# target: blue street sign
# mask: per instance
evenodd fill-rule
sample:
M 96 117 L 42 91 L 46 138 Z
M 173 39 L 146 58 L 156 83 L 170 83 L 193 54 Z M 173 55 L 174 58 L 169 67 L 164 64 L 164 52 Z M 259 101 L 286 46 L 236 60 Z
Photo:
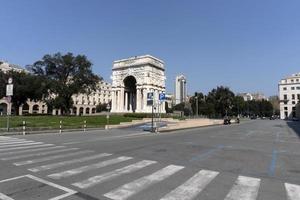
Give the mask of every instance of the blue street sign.
M 166 98 L 164 93 L 160 93 L 159 96 L 159 100 L 165 100 Z

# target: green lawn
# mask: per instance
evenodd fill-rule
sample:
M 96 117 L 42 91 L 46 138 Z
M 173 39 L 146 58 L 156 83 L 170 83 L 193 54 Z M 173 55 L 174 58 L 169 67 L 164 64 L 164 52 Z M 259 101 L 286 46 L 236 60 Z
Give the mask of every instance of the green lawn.
M 104 127 L 107 123 L 106 116 L 11 116 L 10 119 L 10 125 L 11 129 L 18 129 L 22 128 L 23 121 L 26 121 L 26 126 L 28 130 L 37 129 L 58 129 L 59 127 L 60 121 L 62 121 L 63 130 L 64 129 L 83 128 L 84 121 L 86 121 L 87 128 Z M 111 115 L 109 120 L 110 124 L 118 124 L 121 122 L 128 122 L 137 119 L 132 117 L 127 117 L 116 115 Z M 0 116 L 0 131 L 5 131 L 7 120 L 8 118 Z

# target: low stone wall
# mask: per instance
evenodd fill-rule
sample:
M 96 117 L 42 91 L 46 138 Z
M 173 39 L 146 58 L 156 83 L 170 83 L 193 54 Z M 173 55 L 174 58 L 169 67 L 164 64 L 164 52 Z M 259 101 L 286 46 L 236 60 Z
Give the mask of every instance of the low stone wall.
M 159 130 L 160 132 L 176 130 L 183 129 L 200 127 L 207 126 L 215 125 L 219 125 L 223 124 L 223 120 L 207 119 L 203 118 L 199 119 L 191 119 L 181 120 L 170 118 L 162 118 L 162 121 L 169 122 L 166 127 L 161 127 Z M 125 128 L 142 124 L 149 122 L 151 122 L 151 118 L 143 118 L 145 119 L 138 120 L 134 120 L 131 122 L 122 122 L 118 125 L 113 125 L 105 126 L 106 129 L 110 128 Z
M 151 118 L 144 118 L 140 120 L 132 120 L 132 122 L 121 122 L 120 124 L 116 125 L 111 125 L 107 126 L 106 124 L 105 129 L 112 128 L 125 128 L 137 125 L 143 124 L 149 122 L 153 121 L 152 120 Z M 171 118 L 163 118 L 160 120 L 168 122 L 178 123 L 180 120 L 175 119 Z
M 188 120 L 183 120 L 178 122 L 174 124 L 169 124 L 165 127 L 160 128 L 160 132 L 170 131 L 183 129 L 194 128 L 206 126 L 218 125 L 222 125 L 223 124 L 223 120 L 207 119 L 186 119 Z

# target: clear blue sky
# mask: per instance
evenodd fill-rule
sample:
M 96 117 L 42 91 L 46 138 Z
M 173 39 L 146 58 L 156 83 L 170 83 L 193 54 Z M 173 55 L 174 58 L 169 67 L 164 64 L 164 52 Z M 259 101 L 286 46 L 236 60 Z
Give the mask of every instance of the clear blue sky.
M 180 74 L 185 74 L 188 80 L 188 89 L 190 94 L 196 91 L 206 92 L 218 85 L 226 85 L 236 92 L 252 92 L 259 91 L 269 95 L 277 94 L 277 84 L 280 79 L 290 74 L 300 72 L 300 1 L 296 0 L 202 0 L 191 1 L 171 0 L 82 0 L 1 0 L 0 23 L 0 58 L 22 66 L 30 64 L 39 59 L 45 54 L 60 52 L 72 52 L 76 54 L 85 54 L 94 63 L 93 70 L 110 82 L 111 67 L 114 60 L 144 54 L 150 54 L 164 60 L 166 64 L 167 86 L 167 91 L 173 92 L 175 75 Z

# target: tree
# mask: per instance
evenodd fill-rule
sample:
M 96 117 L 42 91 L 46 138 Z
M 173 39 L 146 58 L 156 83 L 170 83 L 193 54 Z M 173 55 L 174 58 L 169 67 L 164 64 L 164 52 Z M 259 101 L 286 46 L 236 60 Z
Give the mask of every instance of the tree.
M 272 96 L 271 97 L 270 95 L 269 100 L 273 107 L 274 113 L 276 115 L 280 115 L 280 108 L 279 104 L 280 105 L 279 101 L 279 97 L 276 95 Z
M 234 94 L 228 87 L 220 86 L 208 93 L 207 98 L 207 103 L 213 104 L 214 105 L 216 114 L 220 116 L 224 116 L 229 113 L 233 105 Z
M 108 111 L 107 110 L 107 105 L 109 104 L 105 103 L 99 103 L 96 107 L 96 112 Z
M 246 113 L 246 104 L 243 98 L 244 97 L 239 96 L 235 96 L 233 100 L 233 104 L 232 113 L 233 114 L 237 116 L 240 114 L 242 114 L 242 115 Z
M 1 85 L 0 90 L 0 99 L 4 97 L 5 97 L 6 93 L 5 95 L 6 91 L 7 77 L 4 73 L 4 72 L 0 70 L 0 87 Z
M 43 95 L 46 91 L 46 82 L 42 77 L 31 75 L 33 74 L 22 72 L 10 71 L 6 73 L 4 73 L 0 71 L 0 85 L 3 86 L 0 90 L 0 98 L 2 98 L 6 96 L 6 86 L 8 78 L 10 77 L 13 79 L 13 83 L 14 87 L 12 99 L 11 98 L 12 105 L 16 113 L 17 115 L 19 110 L 20 109 L 17 109 L 29 99 L 35 101 L 42 100 L 43 96 Z
M 97 83 L 102 79 L 93 73 L 91 68 L 92 64 L 84 55 L 80 55 L 74 56 L 71 52 L 64 55 L 57 53 L 53 55 L 46 55 L 40 60 L 36 62 L 32 65 L 27 68 L 36 75 L 48 80 L 49 83 L 47 92 L 45 92 L 46 101 L 49 106 L 54 108 L 61 109 L 62 114 L 69 114 L 70 110 L 73 106 L 72 95 L 80 93 L 88 93 L 97 90 Z
M 197 113 L 200 114 L 204 114 L 201 111 L 201 109 L 205 103 L 205 97 L 203 93 L 199 92 L 200 93 L 196 92 L 195 91 L 195 95 L 190 98 L 191 108 L 194 115 L 197 115 Z M 197 108 L 197 101 L 198 103 L 198 111 Z

